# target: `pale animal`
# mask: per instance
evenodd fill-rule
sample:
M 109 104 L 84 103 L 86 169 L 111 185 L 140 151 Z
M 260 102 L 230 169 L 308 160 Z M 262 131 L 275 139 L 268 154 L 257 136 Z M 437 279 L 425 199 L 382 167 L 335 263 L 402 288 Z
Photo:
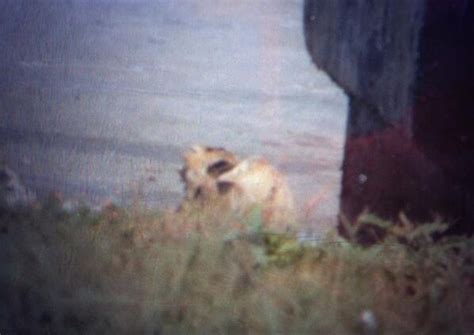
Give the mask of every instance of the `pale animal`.
M 295 224 L 295 214 L 293 198 L 285 177 L 266 160 L 259 158 L 251 158 L 240 160 L 232 153 L 224 149 L 199 146 L 194 146 L 184 154 L 185 164 L 180 173 L 185 186 L 186 196 L 180 208 L 182 209 L 191 203 L 193 207 L 200 206 L 213 206 L 225 204 L 228 209 L 240 215 L 246 215 L 255 209 L 260 209 L 264 226 L 273 230 L 285 231 Z

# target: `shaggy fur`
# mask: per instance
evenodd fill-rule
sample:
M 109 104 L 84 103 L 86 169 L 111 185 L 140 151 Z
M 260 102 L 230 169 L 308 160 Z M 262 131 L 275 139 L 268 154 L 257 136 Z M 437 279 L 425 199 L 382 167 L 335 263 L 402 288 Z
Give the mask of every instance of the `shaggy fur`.
M 259 207 L 262 211 L 262 220 L 265 228 L 284 232 L 294 225 L 295 217 L 293 198 L 284 176 L 266 160 L 259 158 L 251 158 L 240 160 L 232 153 L 222 148 L 212 148 L 200 146 L 193 146 L 184 156 L 185 164 L 180 173 L 185 186 L 186 196 L 180 208 L 184 209 L 187 205 L 198 206 L 215 206 L 225 204 L 225 208 L 241 215 L 248 215 L 254 207 Z

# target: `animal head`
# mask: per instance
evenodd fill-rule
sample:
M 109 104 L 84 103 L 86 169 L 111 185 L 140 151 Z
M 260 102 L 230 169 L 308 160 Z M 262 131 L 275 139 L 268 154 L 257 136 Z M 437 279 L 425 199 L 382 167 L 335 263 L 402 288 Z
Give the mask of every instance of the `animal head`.
M 188 150 L 184 155 L 185 166 L 180 171 L 180 175 L 185 185 L 186 192 L 186 196 L 189 200 L 194 199 L 205 198 L 209 195 L 226 192 L 230 185 L 223 183 L 218 185 L 217 178 L 223 174 L 233 169 L 239 162 L 236 156 L 232 153 L 222 148 L 208 147 L 196 145 Z

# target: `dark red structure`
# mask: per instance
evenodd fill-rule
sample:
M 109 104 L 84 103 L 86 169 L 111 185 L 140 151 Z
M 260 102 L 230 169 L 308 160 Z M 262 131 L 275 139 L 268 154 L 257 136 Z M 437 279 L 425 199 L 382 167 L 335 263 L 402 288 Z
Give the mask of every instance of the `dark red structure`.
M 349 114 L 343 171 L 341 211 L 352 220 L 366 207 L 384 218 L 395 218 L 402 210 L 412 219 L 422 221 L 431 220 L 436 213 L 454 223 L 451 232 L 473 234 L 474 228 L 474 1 L 466 0 L 441 1 L 429 0 L 370 1 L 366 0 L 305 0 L 305 30 L 307 46 L 314 62 L 331 76 L 346 92 L 350 99 Z

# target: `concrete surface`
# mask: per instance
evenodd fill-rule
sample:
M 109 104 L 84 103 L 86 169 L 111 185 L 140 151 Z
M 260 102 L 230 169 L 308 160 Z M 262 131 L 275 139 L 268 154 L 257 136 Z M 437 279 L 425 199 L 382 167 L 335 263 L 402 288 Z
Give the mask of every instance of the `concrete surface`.
M 315 230 L 334 222 L 340 189 L 340 170 L 346 123 L 347 103 L 345 95 L 320 71 L 313 65 L 305 48 L 303 33 L 303 0 L 242 1 L 180 0 L 157 1 L 109 0 L 36 2 L 25 0 L 4 0 L 0 5 L 0 71 L 3 77 L 0 84 L 0 152 L 7 163 L 40 198 L 55 189 L 72 201 L 99 205 L 108 199 L 128 205 L 138 192 L 150 207 L 176 206 L 183 194 L 177 170 L 181 164 L 181 153 L 190 145 L 196 143 L 225 147 L 242 155 L 264 155 L 286 173 L 304 215 Z

